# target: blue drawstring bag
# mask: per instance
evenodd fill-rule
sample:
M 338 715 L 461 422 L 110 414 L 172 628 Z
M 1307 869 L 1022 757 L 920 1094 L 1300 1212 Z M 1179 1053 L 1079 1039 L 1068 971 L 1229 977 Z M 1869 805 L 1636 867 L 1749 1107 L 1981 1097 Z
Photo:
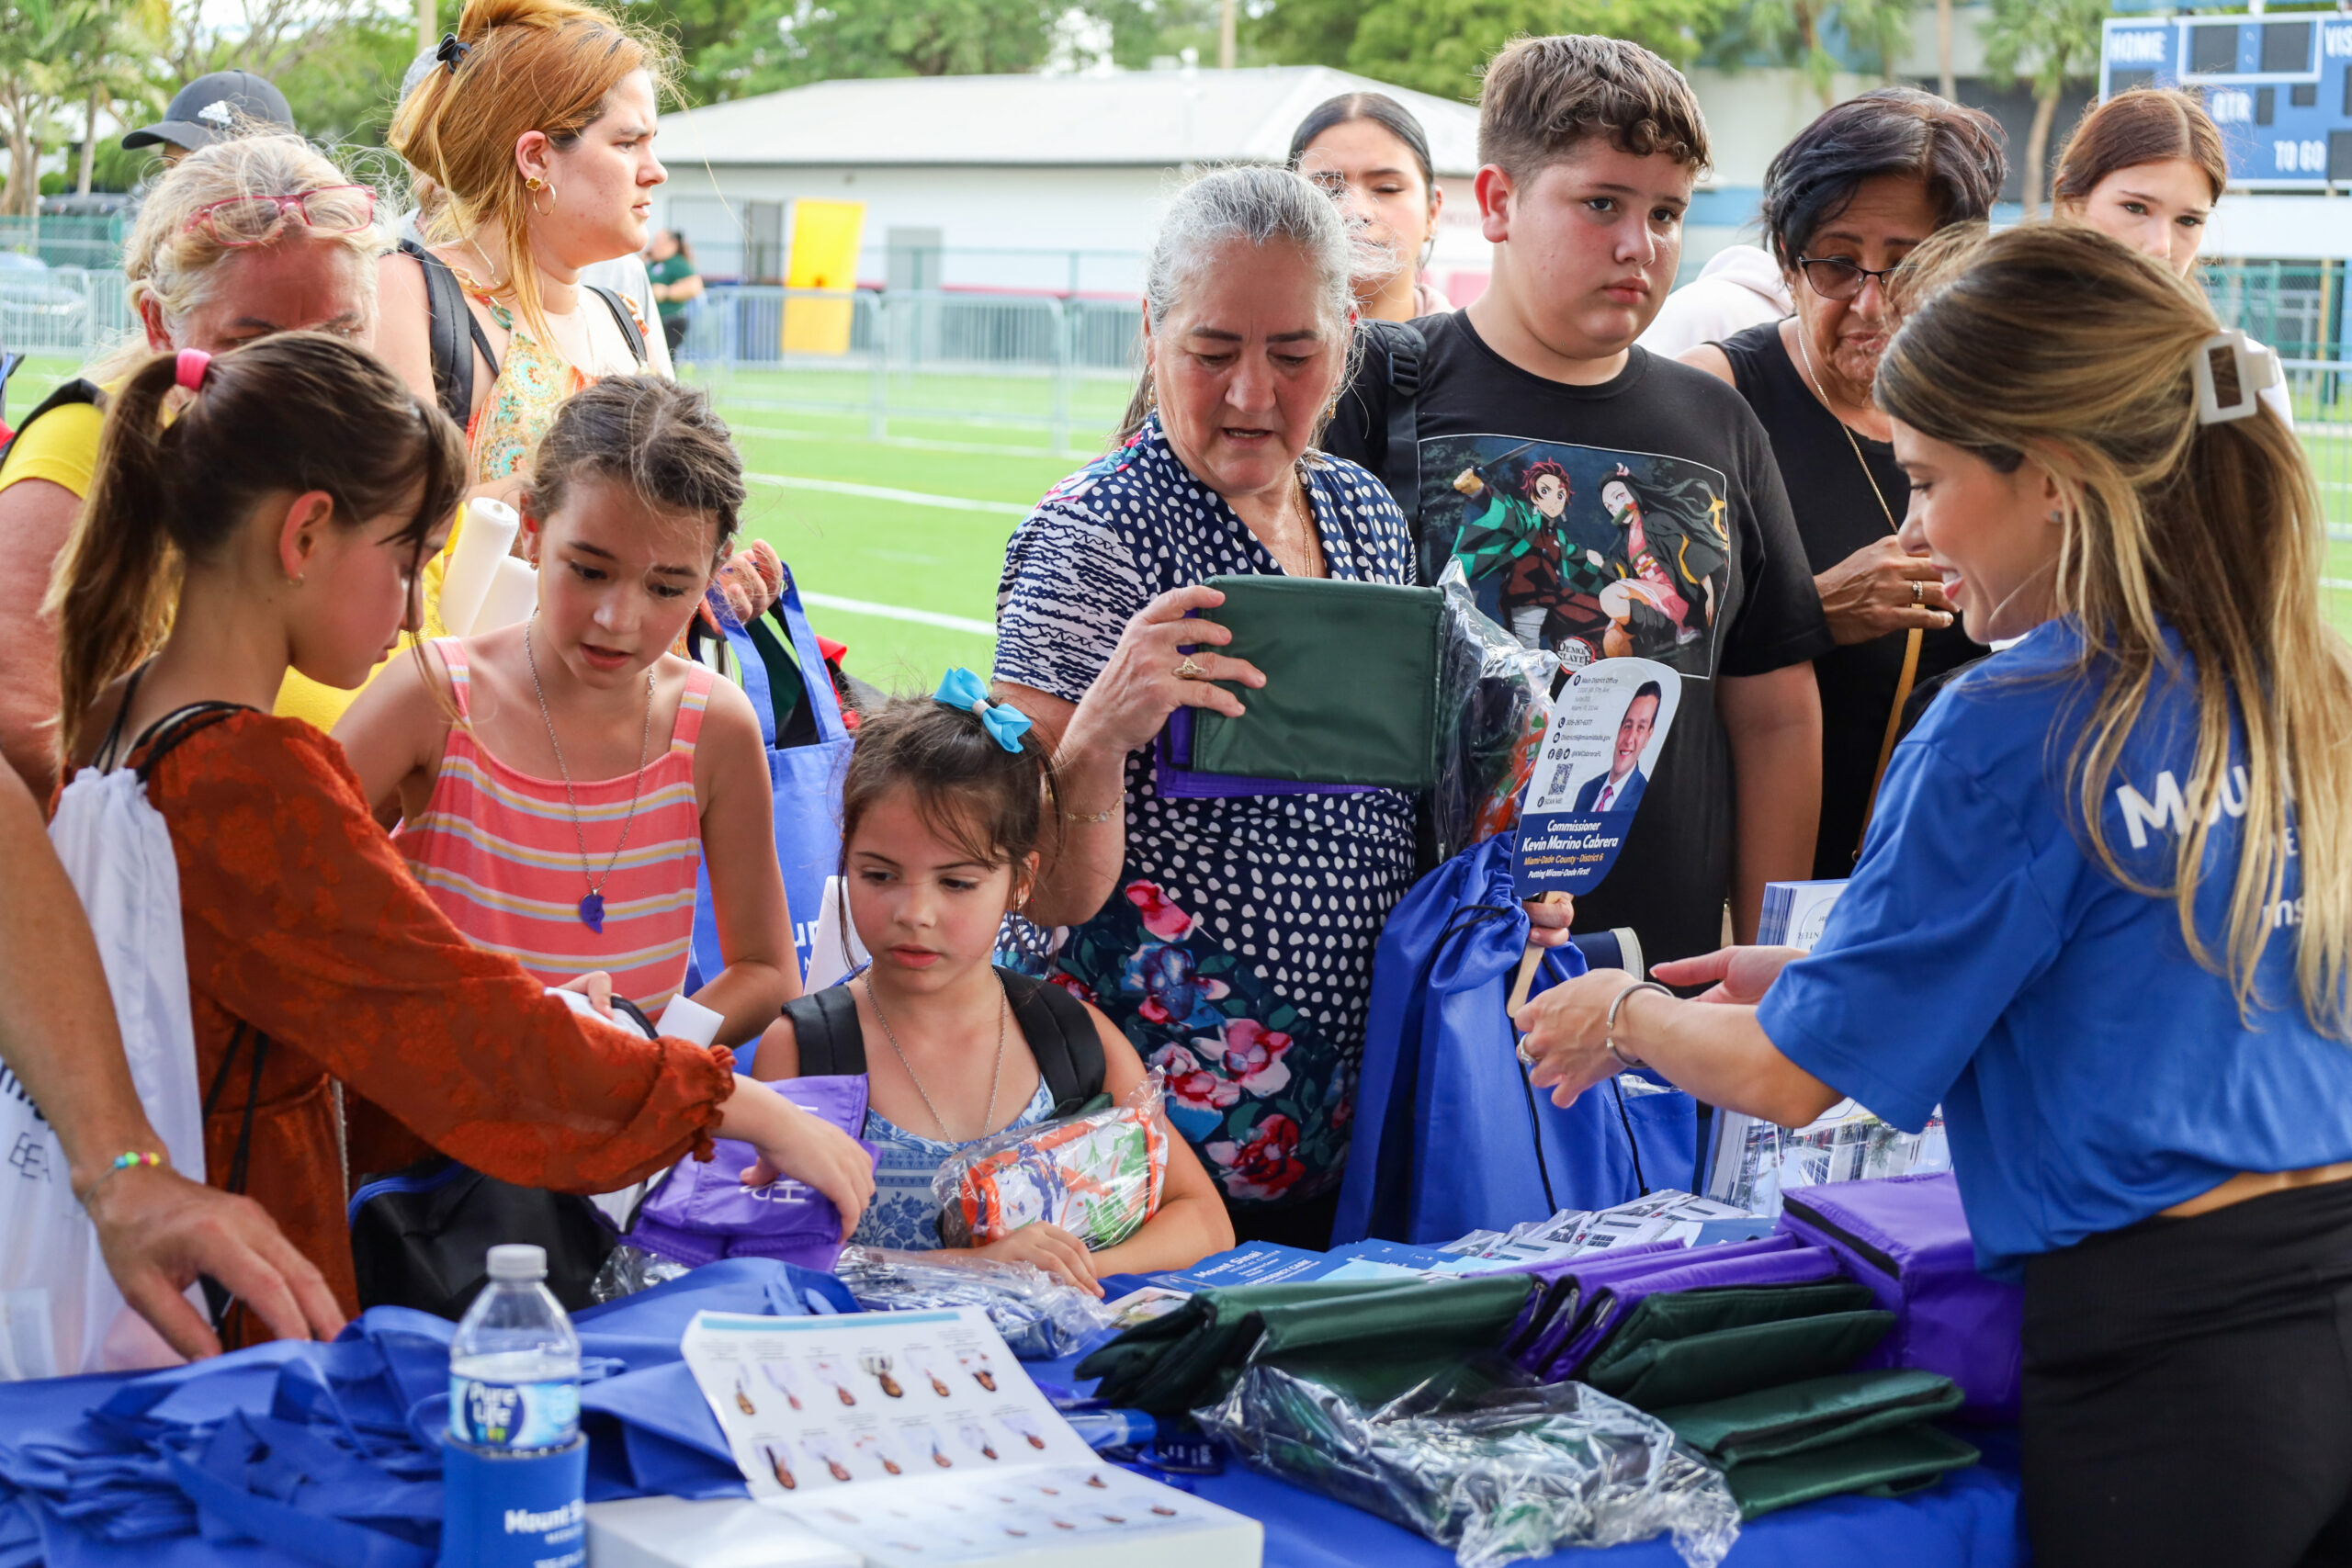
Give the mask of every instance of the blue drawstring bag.
M 1648 1081 L 1630 1095 L 1618 1083 L 1600 1086 L 1563 1111 L 1528 1084 L 1506 1008 L 1529 928 L 1511 883 L 1514 835 L 1506 833 L 1464 851 L 1421 879 L 1395 908 L 1377 946 L 1356 1105 L 1356 1122 L 1334 1231 L 1335 1244 L 1375 1237 L 1416 1244 L 1442 1244 L 1477 1228 L 1501 1229 L 1566 1209 L 1600 1210 L 1660 1189 L 1690 1189 L 1695 1165 L 1696 1104 L 1687 1094 Z M 1586 972 L 1582 952 L 1566 945 L 1547 952 L 1532 995 Z
M 801 971 L 808 968 L 825 880 L 837 873 L 840 857 L 841 794 L 853 739 L 844 722 L 838 694 L 798 594 L 795 576 L 786 565 L 780 596 L 764 619 L 781 623 L 786 637 L 779 641 L 764 625 L 757 636 L 726 614 L 719 616 L 740 681 L 760 720 L 772 785 L 775 831 Z M 699 871 L 686 995 L 724 969 L 707 863 Z M 799 682 L 799 694 L 776 691 L 779 671 Z M 737 1070 L 750 1071 L 754 1042 L 737 1051 Z M 778 701 L 791 719 L 789 731 L 779 740 Z M 762 639 L 771 642 L 777 657 L 772 660 L 761 648 Z

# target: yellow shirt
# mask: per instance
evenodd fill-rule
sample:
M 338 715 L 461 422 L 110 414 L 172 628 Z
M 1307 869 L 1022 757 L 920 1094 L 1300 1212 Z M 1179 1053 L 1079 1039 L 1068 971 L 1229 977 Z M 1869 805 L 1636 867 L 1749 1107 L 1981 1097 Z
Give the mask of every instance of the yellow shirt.
M 0 465 L 0 491 L 22 479 L 46 479 L 85 498 L 94 480 L 103 415 L 98 406 L 85 404 L 60 406 L 24 428 Z M 331 730 L 357 695 L 359 691 L 327 687 L 289 669 L 273 707 L 277 716 L 303 719 L 323 732 Z M 438 612 L 438 600 L 448 555 L 447 547 L 425 564 L 423 597 L 425 637 L 446 635 Z M 46 579 L 40 584 L 0 595 L 0 600 L 37 608 L 46 592 Z M 454 548 L 458 530 L 453 526 L 447 548 Z M 371 682 L 385 666 L 381 662 L 368 679 Z M 404 636 L 402 652 L 411 639 Z

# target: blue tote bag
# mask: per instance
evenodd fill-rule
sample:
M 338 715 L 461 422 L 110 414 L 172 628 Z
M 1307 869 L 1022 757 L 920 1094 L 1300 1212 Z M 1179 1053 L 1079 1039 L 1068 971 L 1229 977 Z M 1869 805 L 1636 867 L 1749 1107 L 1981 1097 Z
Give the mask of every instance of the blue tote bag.
M 1419 881 L 1392 912 L 1377 946 L 1351 1144 L 1334 1229 L 1335 1244 L 1373 1237 L 1425 1245 L 1444 1243 L 1477 1228 L 1501 1229 L 1567 1208 L 1595 1211 L 1658 1189 L 1690 1189 L 1695 1160 L 1695 1103 L 1680 1090 L 1625 1094 L 1622 1085 L 1602 1084 L 1563 1111 L 1527 1085 L 1507 1010 L 1508 994 L 1529 929 L 1511 886 L 1513 835 L 1507 833 L 1463 851 Z M 1585 972 L 1584 953 L 1572 946 L 1551 950 L 1539 970 L 1534 993 Z
M 749 631 L 722 615 L 720 619 L 742 683 L 761 723 L 772 787 L 775 832 L 802 973 L 809 963 L 823 887 L 839 865 L 841 795 L 853 739 L 789 567 L 785 567 L 782 595 L 769 614 L 782 625 L 799 671 L 800 697 L 814 719 L 815 739 L 804 744 L 778 746 L 776 697 L 770 667 Z M 698 874 L 697 901 L 687 987 L 689 992 L 723 967 L 707 863 Z M 739 1053 L 739 1068 L 749 1069 L 749 1050 Z

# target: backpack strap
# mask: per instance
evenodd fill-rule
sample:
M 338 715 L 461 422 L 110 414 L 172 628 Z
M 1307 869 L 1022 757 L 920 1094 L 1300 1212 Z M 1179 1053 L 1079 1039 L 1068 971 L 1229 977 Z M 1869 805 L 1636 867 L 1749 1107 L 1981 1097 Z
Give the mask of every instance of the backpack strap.
M 417 259 L 424 270 L 428 310 L 428 339 L 436 400 L 461 430 L 469 427 L 473 382 L 470 348 L 482 355 L 494 380 L 500 372 L 499 362 L 480 322 L 466 301 L 464 290 L 448 265 L 412 240 L 402 240 L 398 250 Z
M 853 995 L 844 984 L 797 998 L 784 1005 L 781 1015 L 794 1023 L 800 1076 L 863 1075 L 867 1069 L 862 1030 Z
M 1024 1038 L 1053 1098 L 1057 1116 L 1071 1114 L 1102 1091 L 1107 1068 L 1100 1034 L 1083 1002 L 1061 987 L 999 966 L 997 971 Z
M 5 443 L 0 443 L 0 461 L 4 461 L 15 444 L 29 427 L 44 414 L 56 408 L 77 405 L 97 405 L 103 402 L 102 389 L 95 383 L 85 378 L 76 378 L 59 386 L 28 413 Z
M 1418 436 L 1418 406 L 1427 344 L 1419 330 L 1408 323 L 1369 319 L 1360 323 L 1382 347 L 1386 374 L 1385 454 L 1379 478 L 1403 513 L 1417 547 L 1421 540 Z
M 648 363 L 649 352 L 645 334 L 633 311 L 618 292 L 600 285 L 587 284 L 587 288 L 604 300 L 612 312 L 639 366 L 642 367 Z
M 141 785 L 146 785 L 159 763 L 187 739 L 236 714 L 256 711 L 244 705 L 226 702 L 202 702 L 183 706 L 153 722 L 131 743 L 129 751 L 135 754 L 142 745 L 150 748 L 136 771 Z M 126 690 L 123 705 L 126 710 L 136 686 Z

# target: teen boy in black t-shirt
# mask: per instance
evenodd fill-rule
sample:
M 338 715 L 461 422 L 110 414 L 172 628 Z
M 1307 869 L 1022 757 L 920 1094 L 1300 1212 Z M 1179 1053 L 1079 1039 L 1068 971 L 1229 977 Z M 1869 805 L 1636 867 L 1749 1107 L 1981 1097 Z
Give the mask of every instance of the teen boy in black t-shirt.
M 1746 402 L 1720 380 L 1634 346 L 1672 286 L 1691 187 L 1710 159 L 1702 116 L 1682 76 L 1652 52 L 1618 39 L 1566 35 L 1519 41 L 1493 61 L 1482 87 L 1476 198 L 1495 263 L 1487 292 L 1464 311 L 1417 322 L 1427 343 L 1419 391 L 1419 535 L 1425 569 L 1458 558 L 1487 611 L 1530 644 L 1553 648 L 1572 664 L 1628 654 L 1665 664 L 1681 675 L 1680 705 L 1620 858 L 1602 885 L 1577 899 L 1575 930 L 1634 929 L 1651 963 L 1713 950 L 1727 894 L 1737 940 L 1753 941 L 1765 883 L 1809 876 L 1818 810 L 1820 708 L 1810 660 L 1833 647 L 1768 439 Z M 1373 355 L 1339 407 L 1325 446 L 1384 473 L 1388 427 L 1386 365 Z

